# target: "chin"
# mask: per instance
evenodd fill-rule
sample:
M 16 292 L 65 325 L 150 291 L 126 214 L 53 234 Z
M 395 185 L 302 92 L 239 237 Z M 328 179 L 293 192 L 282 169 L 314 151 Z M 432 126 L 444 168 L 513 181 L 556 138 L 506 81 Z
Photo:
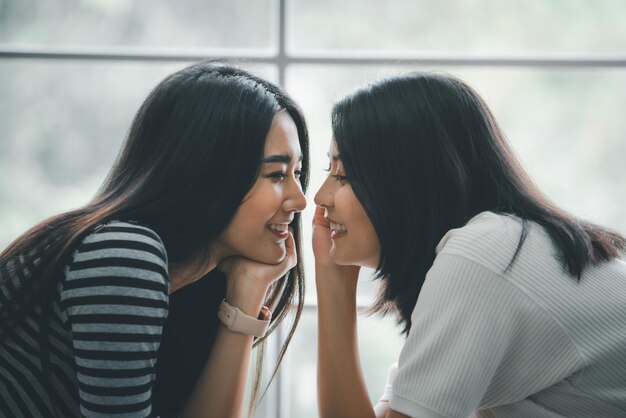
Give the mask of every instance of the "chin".
M 342 266 L 356 266 L 365 267 L 363 260 L 356 259 L 353 257 L 345 256 L 341 256 L 333 247 L 329 254 L 331 260 L 336 264 Z
M 286 250 L 283 248 L 272 251 L 265 251 L 261 253 L 254 254 L 248 255 L 246 257 L 259 262 L 266 264 L 274 265 L 281 263 L 285 259 L 286 255 Z
M 334 263 L 341 266 L 360 266 L 360 263 L 353 262 L 346 260 L 332 260 L 336 262 Z

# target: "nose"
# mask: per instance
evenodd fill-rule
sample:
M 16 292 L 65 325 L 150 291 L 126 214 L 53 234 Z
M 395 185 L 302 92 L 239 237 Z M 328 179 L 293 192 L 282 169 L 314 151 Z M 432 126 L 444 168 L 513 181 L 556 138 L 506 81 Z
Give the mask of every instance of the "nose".
M 299 212 L 303 211 L 306 207 L 307 203 L 306 198 L 302 190 L 299 180 L 296 180 L 297 184 L 293 184 L 291 187 L 287 197 L 284 202 L 284 209 L 288 212 Z
M 323 207 L 329 207 L 333 205 L 333 193 L 329 184 L 330 177 L 329 175 L 323 183 L 315 195 L 314 199 L 314 203 L 318 206 Z

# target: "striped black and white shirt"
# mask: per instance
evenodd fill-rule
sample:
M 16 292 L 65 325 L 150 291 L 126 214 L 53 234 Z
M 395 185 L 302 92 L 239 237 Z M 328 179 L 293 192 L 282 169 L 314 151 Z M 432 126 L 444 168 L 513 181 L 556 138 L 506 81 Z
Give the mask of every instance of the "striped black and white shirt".
M 50 385 L 44 383 L 40 362 L 39 323 L 41 308 L 36 306 L 10 335 L 3 337 L 0 343 L 0 416 L 9 417 L 67 417 L 81 416 L 100 417 L 113 415 L 128 417 L 152 417 L 152 390 L 154 383 L 157 354 L 168 312 L 168 286 L 167 257 L 163 244 L 157 234 L 148 228 L 133 223 L 114 221 L 98 227 L 78 245 L 58 287 L 58 298 L 53 301 L 49 331 Z M 13 277 L 2 277 L 0 283 L 4 286 L 12 283 Z M 9 293 L 2 287 L 3 296 Z

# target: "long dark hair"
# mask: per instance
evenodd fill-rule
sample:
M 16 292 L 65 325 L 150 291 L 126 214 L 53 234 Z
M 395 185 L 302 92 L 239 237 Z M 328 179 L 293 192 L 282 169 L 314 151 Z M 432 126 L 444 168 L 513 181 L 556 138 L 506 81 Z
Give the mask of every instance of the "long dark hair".
M 307 187 L 309 175 L 309 145 L 307 129 L 303 115 L 297 104 L 278 87 L 241 69 L 223 63 L 205 62 L 189 66 L 167 77 L 153 89 L 136 114 L 119 155 L 100 190 L 92 201 L 81 208 L 52 217 L 36 225 L 10 244 L 0 255 L 0 266 L 14 266 L 9 260 L 20 260 L 19 265 L 28 265 L 30 274 L 17 285 L 9 303 L 2 303 L 0 307 L 0 338 L 8 334 L 36 303 L 49 310 L 64 268 L 80 239 L 96 225 L 112 219 L 133 220 L 152 228 L 163 241 L 170 264 L 184 263 L 209 246 L 226 228 L 260 172 L 266 138 L 277 111 L 286 111 L 296 124 L 303 157 L 301 181 L 303 190 Z M 271 287 L 267 303 L 275 306 L 270 334 L 295 306 L 295 318 L 279 355 L 277 368 L 290 341 L 301 314 L 304 300 L 304 276 L 301 261 L 301 217 L 297 213 L 292 224 L 299 263 Z M 44 257 L 33 261 L 28 257 L 40 247 L 45 248 Z M 46 329 L 47 314 L 42 314 L 42 330 Z M 2 281 L 9 281 L 8 271 L 0 273 Z M 256 344 L 265 342 L 263 337 Z M 42 358 L 42 366 L 48 361 Z M 258 370 L 256 388 L 260 374 Z
M 372 311 L 385 313 L 395 310 L 406 334 L 411 328 L 410 317 L 427 272 L 433 264 L 437 244 L 448 230 L 460 227 L 477 214 L 484 211 L 515 215 L 522 219 L 523 227 L 516 253 L 512 257 L 512 264 L 528 233 L 528 221 L 536 222 L 545 228 L 558 250 L 565 269 L 577 279 L 587 265 L 618 257 L 626 245 L 625 239 L 617 233 L 572 217 L 554 205 L 543 195 L 520 165 L 488 107 L 473 89 L 458 79 L 445 75 L 415 72 L 382 80 L 364 87 L 336 103 L 332 111 L 332 129 L 350 184 L 373 224 L 381 245 L 381 257 L 376 276 L 383 281 Z

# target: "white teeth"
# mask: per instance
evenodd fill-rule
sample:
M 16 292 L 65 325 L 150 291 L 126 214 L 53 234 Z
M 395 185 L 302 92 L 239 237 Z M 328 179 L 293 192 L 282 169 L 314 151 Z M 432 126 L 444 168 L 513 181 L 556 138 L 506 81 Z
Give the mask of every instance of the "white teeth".
M 330 222 L 330 229 L 338 233 L 346 232 L 346 228 L 345 225 L 340 224 L 332 222 Z
M 275 230 L 281 232 L 287 232 L 288 230 L 288 224 L 269 224 L 269 228 L 272 230 Z

